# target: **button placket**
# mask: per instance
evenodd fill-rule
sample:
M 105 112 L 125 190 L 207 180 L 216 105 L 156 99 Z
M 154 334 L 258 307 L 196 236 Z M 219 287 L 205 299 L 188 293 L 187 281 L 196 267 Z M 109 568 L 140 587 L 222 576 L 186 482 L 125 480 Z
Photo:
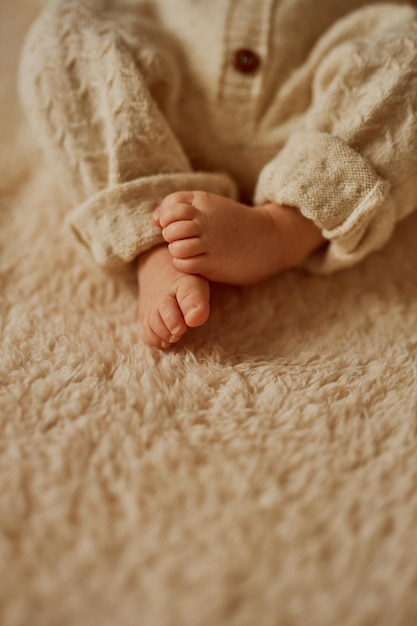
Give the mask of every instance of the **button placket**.
M 259 0 L 255 6 L 253 0 L 230 0 L 229 10 L 227 18 L 223 69 L 220 82 L 219 99 L 224 107 L 243 112 L 247 121 L 252 111 L 255 116 L 257 99 L 262 85 L 262 70 L 267 56 L 273 4 L 275 0 Z

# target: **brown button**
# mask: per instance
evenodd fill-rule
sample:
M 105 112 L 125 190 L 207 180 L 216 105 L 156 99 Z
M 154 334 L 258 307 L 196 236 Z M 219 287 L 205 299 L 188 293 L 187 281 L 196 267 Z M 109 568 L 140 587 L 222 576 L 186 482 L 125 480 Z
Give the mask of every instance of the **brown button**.
M 253 51 L 249 49 L 240 49 L 235 52 L 233 60 L 233 64 L 235 69 L 240 72 L 245 73 L 252 73 L 256 71 L 260 63 L 260 59 L 258 55 Z

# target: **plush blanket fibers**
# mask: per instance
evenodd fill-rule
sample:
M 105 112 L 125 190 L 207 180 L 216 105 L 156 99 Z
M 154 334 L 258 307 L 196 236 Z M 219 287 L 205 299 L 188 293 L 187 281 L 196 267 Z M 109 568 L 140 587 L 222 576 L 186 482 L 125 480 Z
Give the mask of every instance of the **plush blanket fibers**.
M 24 32 L 38 10 L 33 0 L 2 0 L 0 17 L 1 159 L 0 291 L 1 305 L 0 401 L 0 617 L 1 626 L 335 626 L 411 626 L 417 624 L 417 277 L 417 215 L 400 225 L 388 246 L 353 269 L 326 279 L 295 271 L 248 289 L 214 288 L 211 319 L 169 354 L 155 353 L 141 344 L 136 317 L 137 292 L 133 277 L 109 278 L 76 252 L 62 222 L 66 206 L 41 161 L 17 106 L 14 82 L 18 52 Z

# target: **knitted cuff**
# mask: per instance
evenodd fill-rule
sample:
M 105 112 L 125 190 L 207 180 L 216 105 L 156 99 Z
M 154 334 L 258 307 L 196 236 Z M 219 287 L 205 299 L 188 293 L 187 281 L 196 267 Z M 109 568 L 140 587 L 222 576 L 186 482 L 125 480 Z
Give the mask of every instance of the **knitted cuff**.
M 304 216 L 314 221 L 321 230 L 324 237 L 329 240 L 329 245 L 313 255 L 303 264 L 311 270 L 326 273 L 352 265 L 384 244 L 391 234 L 395 220 L 395 207 L 389 196 L 390 184 L 379 177 L 369 162 L 353 149 L 336 137 L 323 133 L 308 131 L 295 133 L 275 159 L 265 166 L 260 175 L 255 195 L 255 203 L 260 204 L 270 201 L 298 208 Z

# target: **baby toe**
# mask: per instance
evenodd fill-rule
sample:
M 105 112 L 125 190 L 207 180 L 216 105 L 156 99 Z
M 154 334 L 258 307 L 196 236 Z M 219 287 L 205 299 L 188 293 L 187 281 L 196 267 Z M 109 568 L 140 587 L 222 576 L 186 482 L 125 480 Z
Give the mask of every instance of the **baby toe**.
M 169 244 L 168 247 L 170 253 L 173 258 L 180 259 L 184 259 L 202 254 L 205 252 L 202 240 L 197 237 L 179 240 Z
M 173 223 L 185 220 L 192 220 L 196 215 L 196 209 L 191 204 L 183 203 L 178 203 L 174 204 L 168 205 L 165 208 L 161 207 L 153 214 L 158 216 L 159 225 L 164 229 L 169 225 Z
M 185 239 L 198 236 L 200 232 L 200 227 L 195 221 L 191 220 L 181 221 L 172 223 L 162 230 L 162 235 L 167 243 L 172 243 L 178 240 Z
M 169 336 L 168 340 L 170 343 L 174 343 L 179 340 L 186 331 L 187 327 L 175 297 L 170 297 L 160 305 L 159 312 L 161 318 L 165 326 L 169 332 Z
M 143 342 L 148 346 L 161 349 L 165 349 L 169 347 L 170 343 L 162 339 L 158 334 L 153 331 L 149 323 L 145 323 L 141 322 L 141 334 Z
M 183 203 L 188 204 L 193 204 L 194 193 L 191 191 L 177 191 L 169 194 L 162 200 L 160 207 L 165 208 L 174 204 L 179 204 Z
M 188 326 L 192 327 L 196 327 L 205 323 L 209 317 L 210 309 L 209 301 L 210 299 L 210 291 L 208 282 L 196 276 L 189 276 L 184 280 L 182 280 L 177 291 L 177 300 L 185 321 Z
M 149 325 L 150 329 L 159 339 L 160 343 L 170 343 L 171 336 L 172 334 L 166 325 L 158 309 L 152 310 L 149 320 Z

